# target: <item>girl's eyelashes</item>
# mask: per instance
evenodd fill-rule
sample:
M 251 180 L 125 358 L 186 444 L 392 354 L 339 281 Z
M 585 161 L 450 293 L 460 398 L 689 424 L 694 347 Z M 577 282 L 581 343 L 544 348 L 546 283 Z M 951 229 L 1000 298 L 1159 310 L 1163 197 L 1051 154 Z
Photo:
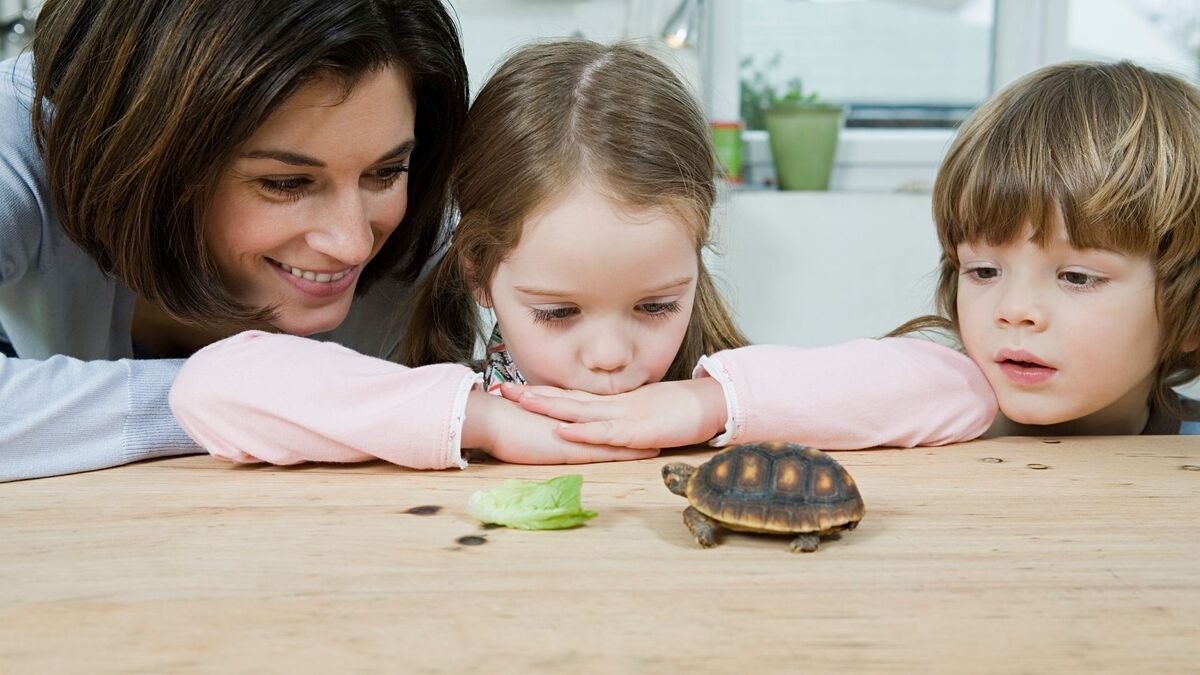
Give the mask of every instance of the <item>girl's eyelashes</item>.
M 679 301 L 674 300 L 667 302 L 653 302 L 643 303 L 637 306 L 639 311 L 647 315 L 657 317 L 665 317 L 680 311 L 681 307 Z
M 530 307 L 530 314 L 534 323 L 541 325 L 560 325 L 580 314 L 580 308 L 573 306 L 556 307 L 546 308 Z M 666 317 L 681 310 L 681 304 L 677 299 L 667 302 L 648 302 L 637 305 L 635 309 L 639 313 L 652 318 Z
M 540 325 L 552 325 L 567 320 L 579 312 L 578 308 L 568 306 L 545 309 L 539 308 L 530 308 L 530 312 L 533 322 Z

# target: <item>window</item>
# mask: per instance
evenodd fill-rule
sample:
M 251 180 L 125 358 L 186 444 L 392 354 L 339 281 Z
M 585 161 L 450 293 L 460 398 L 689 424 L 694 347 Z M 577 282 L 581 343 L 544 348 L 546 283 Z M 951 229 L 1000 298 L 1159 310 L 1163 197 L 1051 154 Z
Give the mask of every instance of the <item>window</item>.
M 798 80 L 805 93 L 817 93 L 823 100 L 847 106 L 846 127 L 953 127 L 990 94 L 993 15 L 992 0 L 867 0 L 852 2 L 827 2 L 784 0 L 742 0 L 740 25 L 741 79 L 781 89 Z M 743 119 L 754 120 L 755 110 L 744 108 Z

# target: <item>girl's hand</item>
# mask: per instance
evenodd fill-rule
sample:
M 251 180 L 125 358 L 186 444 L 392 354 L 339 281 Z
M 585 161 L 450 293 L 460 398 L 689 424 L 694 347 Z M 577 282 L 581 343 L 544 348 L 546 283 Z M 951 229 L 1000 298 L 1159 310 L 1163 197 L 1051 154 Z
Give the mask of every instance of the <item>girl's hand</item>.
M 641 448 L 619 447 L 603 443 L 595 444 L 570 440 L 555 433 L 560 421 L 522 408 L 510 401 L 481 391 L 472 391 L 469 395 L 463 429 L 462 444 L 463 448 L 479 448 L 501 461 L 519 464 L 573 464 L 632 460 L 656 457 L 659 453 L 658 448 Z
M 689 380 L 653 383 L 622 394 L 603 396 L 549 387 L 504 384 L 501 389 L 505 398 L 517 402 L 525 410 L 562 420 L 557 434 L 565 440 L 581 443 L 632 448 L 653 448 L 676 447 L 703 443 L 723 432 L 727 419 L 726 405 L 721 385 L 710 377 Z

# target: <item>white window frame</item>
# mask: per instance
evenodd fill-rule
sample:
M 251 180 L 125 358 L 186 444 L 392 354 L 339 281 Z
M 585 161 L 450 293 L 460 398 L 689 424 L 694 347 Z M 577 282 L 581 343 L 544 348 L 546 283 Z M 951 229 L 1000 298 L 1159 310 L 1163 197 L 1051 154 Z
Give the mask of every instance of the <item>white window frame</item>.
M 841 131 L 830 189 L 850 191 L 925 191 L 931 188 L 934 174 L 956 132 L 950 129 L 850 128 Z M 992 69 L 990 75 L 990 92 L 994 92 L 1023 75 L 1045 65 L 1063 60 L 1068 54 L 1068 28 L 1069 0 L 995 0 Z M 739 78 L 738 67 L 741 0 L 708 0 L 703 3 L 705 28 L 698 57 L 703 101 L 710 117 L 715 120 L 738 119 Z M 769 170 L 769 153 L 765 132 L 749 131 L 745 133 L 746 167 L 751 172 Z

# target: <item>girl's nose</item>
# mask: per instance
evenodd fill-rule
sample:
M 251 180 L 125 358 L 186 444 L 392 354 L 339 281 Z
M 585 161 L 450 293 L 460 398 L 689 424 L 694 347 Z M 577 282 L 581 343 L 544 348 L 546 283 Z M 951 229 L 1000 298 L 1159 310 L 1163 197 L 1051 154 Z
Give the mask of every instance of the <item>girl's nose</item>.
M 596 331 L 587 337 L 587 345 L 584 351 L 584 366 L 593 371 L 612 373 L 619 372 L 629 365 L 633 357 L 634 351 L 632 341 L 626 333 L 618 328 Z
M 313 249 L 347 265 L 358 265 L 367 261 L 374 247 L 375 237 L 367 207 L 361 195 L 356 191 L 338 199 L 334 207 L 316 216 L 322 222 L 312 223 L 306 239 L 307 244 Z

